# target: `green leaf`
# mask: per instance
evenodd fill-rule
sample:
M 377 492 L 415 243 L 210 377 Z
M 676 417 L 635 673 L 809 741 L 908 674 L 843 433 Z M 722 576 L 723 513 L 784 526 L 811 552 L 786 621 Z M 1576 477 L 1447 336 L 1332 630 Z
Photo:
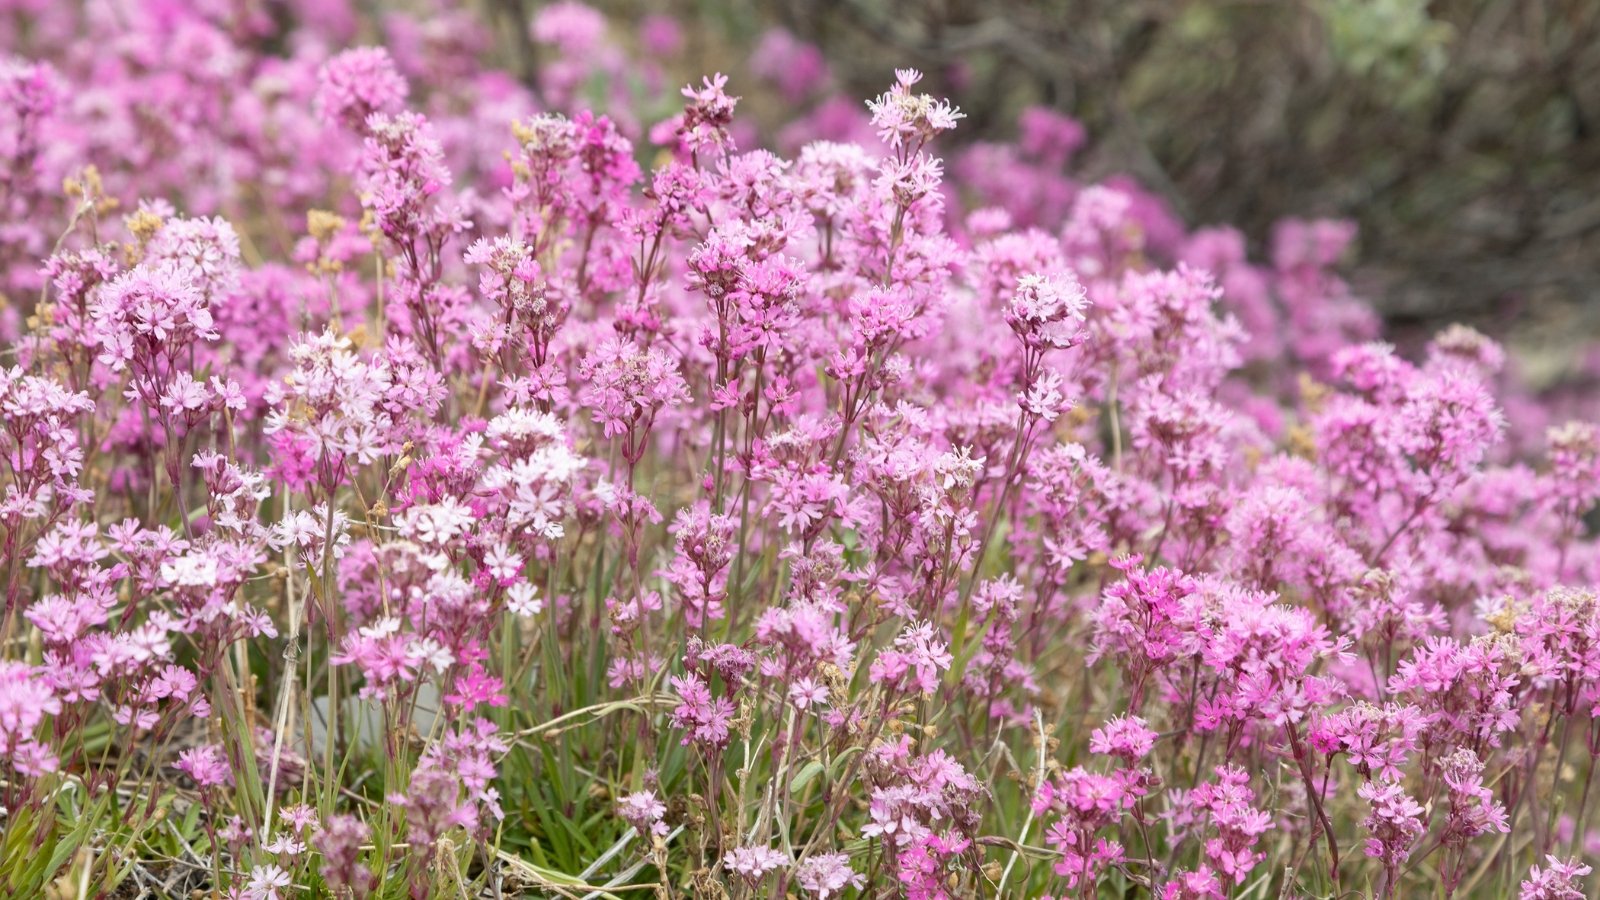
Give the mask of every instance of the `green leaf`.
M 821 761 L 813 760 L 805 765 L 792 781 L 789 789 L 792 795 L 798 796 L 815 777 L 825 769 Z

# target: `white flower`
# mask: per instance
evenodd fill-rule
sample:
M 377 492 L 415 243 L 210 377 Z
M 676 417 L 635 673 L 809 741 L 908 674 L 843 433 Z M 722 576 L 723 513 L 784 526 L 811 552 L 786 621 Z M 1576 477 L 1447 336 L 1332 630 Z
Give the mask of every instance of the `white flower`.
M 530 618 L 537 615 L 542 611 L 543 605 L 542 599 L 537 597 L 537 588 L 530 583 L 523 581 L 512 586 L 507 593 L 507 609 L 518 616 Z
M 251 871 L 245 890 L 246 896 L 253 900 L 281 900 L 286 896 L 280 889 L 290 887 L 291 877 L 284 869 L 274 864 L 266 864 Z
M 498 581 L 502 581 L 515 578 L 520 574 L 524 561 L 520 555 L 512 551 L 503 544 L 497 543 L 486 552 L 484 562 L 486 570 L 491 577 Z
M 564 429 L 560 420 L 554 415 L 531 409 L 517 408 L 508 410 L 490 421 L 486 429 L 488 439 L 494 446 L 503 447 L 513 442 L 540 439 L 547 441 L 558 441 L 564 437 Z
M 432 637 L 419 641 L 415 641 L 408 645 L 406 651 L 407 658 L 423 666 L 430 666 L 438 673 L 442 673 L 455 663 L 455 658 L 452 652 Z
M 200 553 L 185 555 L 161 564 L 161 577 L 171 585 L 183 587 L 209 587 L 217 584 L 218 574 L 217 560 L 211 554 Z
M 399 517 L 396 523 L 399 534 L 425 544 L 441 545 L 448 543 L 467 531 L 474 521 L 472 510 L 447 496 L 439 503 L 412 507 Z
M 263 846 L 263 850 L 273 855 L 297 856 L 304 852 L 305 844 L 292 834 L 287 832 L 280 832 L 275 838 Z

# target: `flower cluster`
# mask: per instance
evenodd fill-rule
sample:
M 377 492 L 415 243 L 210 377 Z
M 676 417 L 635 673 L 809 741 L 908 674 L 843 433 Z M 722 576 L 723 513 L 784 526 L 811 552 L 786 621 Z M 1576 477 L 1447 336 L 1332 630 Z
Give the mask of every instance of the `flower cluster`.
M 0 545 L 0 879 L 15 897 L 160 893 L 241 898 L 629 894 L 718 898 L 1225 897 L 1592 896 L 1600 757 L 1600 403 L 1547 403 L 1491 337 L 1459 325 L 1410 352 L 1383 342 L 1378 320 L 1339 273 L 1354 228 L 1330 220 L 1281 222 L 1260 259 L 1240 231 L 1189 227 L 1129 178 L 1089 181 L 1071 163 L 1089 136 L 1059 111 L 1022 110 L 1015 140 L 960 143 L 963 114 L 908 68 L 868 104 L 840 99 L 817 49 L 774 31 L 749 69 L 769 87 L 718 74 L 676 92 L 684 36 L 662 15 L 627 28 L 577 1 L 546 4 L 510 31 L 528 42 L 517 78 L 484 63 L 499 27 L 445 2 L 369 17 L 360 3 L 194 4 L 133 0 L 116 6 L 25 3 L 0 9 Z M 779 131 L 761 129 L 735 90 L 808 106 Z

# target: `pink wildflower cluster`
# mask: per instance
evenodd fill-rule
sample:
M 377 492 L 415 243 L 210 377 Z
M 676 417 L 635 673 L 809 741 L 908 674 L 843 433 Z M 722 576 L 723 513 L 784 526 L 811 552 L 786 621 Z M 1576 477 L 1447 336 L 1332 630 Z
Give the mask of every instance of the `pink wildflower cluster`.
M 1237 230 L 1189 227 L 1130 178 L 1085 179 L 1071 163 L 1089 136 L 1057 111 L 1025 109 L 1011 141 L 962 142 L 963 113 L 905 68 L 870 102 L 841 99 L 817 49 L 770 32 L 744 80 L 717 74 L 676 90 L 683 34 L 661 15 L 630 25 L 568 0 L 509 24 L 528 49 L 516 76 L 487 65 L 497 26 L 454 4 L 426 2 L 376 18 L 347 3 L 130 3 L 0 5 L 0 352 L 0 880 L 15 897 L 169 892 L 240 898 L 628 894 L 714 898 L 1226 897 L 1591 896 L 1600 740 L 1600 405 L 1562 422 L 1491 337 L 1457 325 L 1410 354 L 1383 342 L 1377 318 L 1339 273 L 1356 233 L 1346 222 L 1284 221 L 1260 258 Z M 747 109 L 764 81 L 802 110 L 772 134 Z

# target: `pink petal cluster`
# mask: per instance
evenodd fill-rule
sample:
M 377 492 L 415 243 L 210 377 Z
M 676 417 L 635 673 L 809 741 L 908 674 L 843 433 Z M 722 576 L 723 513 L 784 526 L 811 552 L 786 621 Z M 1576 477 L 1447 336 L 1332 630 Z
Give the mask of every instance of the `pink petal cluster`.
M 1192 228 L 1129 177 L 1089 178 L 1074 163 L 1092 137 L 1059 110 L 1021 109 L 1012 137 L 963 135 L 964 113 L 909 67 L 866 104 L 840 95 L 821 52 L 788 32 L 768 31 L 749 69 L 802 111 L 777 116 L 759 83 L 681 71 L 687 38 L 668 16 L 630 24 L 570 0 L 497 25 L 458 5 L 232 4 L 0 4 L 0 774 L 0 845 L 38 858 L 4 873 L 15 896 L 149 889 L 169 870 L 192 892 L 244 898 L 454 896 L 486 886 L 707 897 L 1342 897 L 1591 896 L 1600 749 L 1600 402 L 1531 388 L 1516 353 L 1465 325 L 1400 348 L 1343 274 L 1358 235 L 1344 221 L 1286 220 L 1259 243 L 1225 226 Z M 517 41 L 517 74 L 496 68 L 496 36 Z

